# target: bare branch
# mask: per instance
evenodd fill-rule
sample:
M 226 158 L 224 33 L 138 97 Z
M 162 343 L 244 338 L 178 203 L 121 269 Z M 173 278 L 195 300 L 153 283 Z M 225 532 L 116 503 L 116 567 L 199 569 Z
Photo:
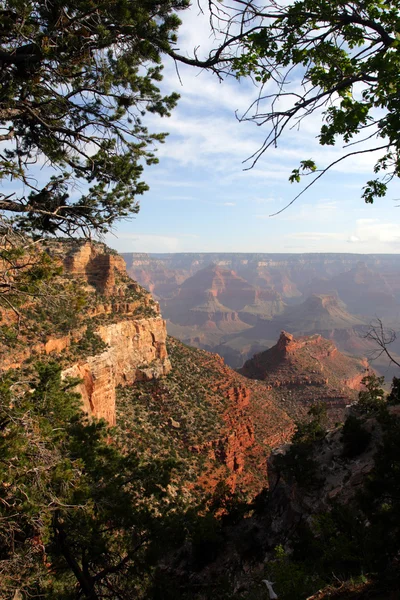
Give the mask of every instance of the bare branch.
M 397 337 L 396 333 L 393 329 L 385 327 L 381 319 L 376 317 L 375 321 L 371 322 L 368 330 L 364 337 L 369 340 L 375 343 L 377 347 L 377 349 L 373 357 L 373 361 L 384 354 L 389 358 L 390 362 L 394 364 L 400 368 L 400 363 L 396 360 L 388 349 L 388 346 L 394 342 Z

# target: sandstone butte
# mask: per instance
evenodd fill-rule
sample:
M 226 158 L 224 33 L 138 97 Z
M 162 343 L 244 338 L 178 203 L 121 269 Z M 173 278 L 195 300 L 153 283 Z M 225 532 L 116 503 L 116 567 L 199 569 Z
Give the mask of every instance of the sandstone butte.
M 264 381 L 268 389 L 273 390 L 279 395 L 282 405 L 293 418 L 300 418 L 304 416 L 311 404 L 322 400 L 327 406 L 331 423 L 342 420 L 346 405 L 355 402 L 362 387 L 362 379 L 370 372 L 368 360 L 349 357 L 339 352 L 333 342 L 318 335 L 295 337 L 283 330 L 276 345 L 265 351 L 257 354 L 245 363 L 239 372 L 247 377 Z

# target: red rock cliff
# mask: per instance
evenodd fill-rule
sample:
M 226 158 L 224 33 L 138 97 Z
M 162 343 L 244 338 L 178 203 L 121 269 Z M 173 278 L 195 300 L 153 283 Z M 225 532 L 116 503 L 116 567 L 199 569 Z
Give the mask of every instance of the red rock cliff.
M 32 356 L 47 355 L 58 356 L 64 365 L 63 376 L 79 377 L 82 381 L 76 388 L 82 396 L 84 410 L 97 418 L 103 418 L 111 424 L 115 424 L 115 388 L 119 385 L 132 384 L 138 380 L 159 378 L 167 374 L 171 368 L 166 348 L 166 323 L 161 317 L 158 304 L 153 301 L 151 295 L 128 277 L 123 259 L 102 244 L 87 242 L 47 242 L 44 246 L 45 251 L 65 267 L 57 282 L 60 293 L 67 289 L 72 280 L 76 282 L 86 299 L 80 313 L 76 315 L 73 326 L 60 332 L 46 319 L 45 312 L 40 313 L 40 322 L 30 327 L 29 318 L 25 324 L 31 332 L 15 350 L 1 348 L 0 371 L 19 367 Z M 101 339 L 106 347 L 91 355 L 90 351 L 81 349 L 88 332 Z M 65 311 L 75 311 L 66 302 Z M 74 291 L 69 300 L 74 300 Z
M 80 361 L 63 371 L 63 376 L 80 377 L 83 381 L 76 388 L 81 393 L 85 411 L 99 418 L 103 418 L 111 424 L 115 424 L 115 408 L 116 386 L 121 385 L 133 384 L 136 380 L 155 379 L 166 375 L 171 368 L 166 349 L 166 332 L 165 321 L 159 317 L 147 319 L 123 320 L 112 324 L 99 326 L 96 332 L 109 347 L 100 354 L 92 356 Z
M 348 357 L 339 352 L 333 342 L 317 334 L 312 336 L 304 336 L 296 338 L 289 333 L 282 331 L 277 344 L 268 350 L 255 355 L 252 359 L 248 360 L 239 372 L 248 377 L 263 380 L 270 389 L 275 389 L 281 398 L 283 405 L 290 414 L 297 418 L 306 414 L 310 404 L 320 401 L 326 403 L 333 421 L 342 419 L 345 406 L 357 399 L 358 392 L 362 387 L 361 381 L 366 374 L 369 366 L 367 361 Z

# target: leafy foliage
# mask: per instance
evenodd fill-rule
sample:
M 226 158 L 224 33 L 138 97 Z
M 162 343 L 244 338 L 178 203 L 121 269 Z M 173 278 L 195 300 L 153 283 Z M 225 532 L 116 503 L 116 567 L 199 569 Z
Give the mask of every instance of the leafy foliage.
M 277 456 L 275 460 L 275 468 L 280 471 L 287 477 L 293 477 L 300 486 L 305 488 L 318 486 L 320 482 L 316 474 L 316 462 L 313 456 L 314 444 L 324 437 L 327 423 L 327 414 L 326 405 L 321 402 L 312 406 L 309 410 L 308 415 L 312 418 L 308 421 L 296 423 L 296 431 L 292 439 L 292 443 L 285 454 Z
M 389 181 L 400 174 L 399 135 L 399 112 L 398 108 L 400 57 L 398 50 L 400 42 L 400 3 L 396 1 L 388 3 L 383 0 L 346 2 L 341 0 L 299 0 L 295 2 L 242 2 L 238 0 L 227 0 L 221 3 L 211 2 L 211 12 L 215 28 L 223 41 L 203 60 L 173 55 L 184 62 L 214 70 L 221 77 L 228 73 L 238 78 L 249 77 L 260 86 L 259 96 L 241 118 L 270 128 L 262 146 L 249 159 L 251 166 L 270 148 L 275 147 L 283 134 L 300 125 L 303 119 L 320 119 L 319 143 L 324 146 L 344 144 L 345 151 L 325 168 L 319 169 L 312 158 L 301 161 L 300 167 L 293 170 L 289 181 L 300 181 L 304 175 L 317 174 L 293 201 L 329 169 L 340 161 L 379 150 L 373 171 L 377 176 L 367 181 L 361 196 L 368 204 L 385 195 Z
M 346 503 L 331 502 L 327 511 L 314 514 L 312 523 L 301 522 L 285 541 L 291 548 L 290 554 L 281 547 L 277 547 L 275 559 L 270 564 L 269 576 L 275 578 L 277 594 L 284 600 L 293 600 L 302 598 L 325 586 L 348 580 L 354 584 L 361 577 L 365 581 L 364 573 L 373 574 L 375 581 L 373 588 L 379 591 L 397 589 L 399 580 L 397 562 L 400 534 L 400 450 L 400 420 L 396 413 L 382 407 L 382 379 L 373 376 L 366 378 L 367 389 L 359 394 L 363 401 L 364 413 L 358 416 L 349 416 L 342 430 L 343 453 L 341 461 L 353 460 L 366 449 L 372 436 L 365 428 L 365 421 L 374 419 L 382 437 L 381 444 L 377 446 L 373 469 L 365 478 L 358 494 Z M 397 378 L 392 389 L 396 395 Z
M 175 503 L 166 495 L 172 460 L 145 462 L 134 452 L 123 454 L 109 441 L 109 432 L 104 422 L 88 422 L 81 411 L 79 396 L 70 391 L 77 381 L 61 381 L 59 366 L 54 363 L 38 364 L 36 381 L 23 382 L 9 374 L 1 380 L 0 431 L 0 572 L 0 594 L 9 597 L 17 590 L 29 594 L 44 594 L 49 598 L 64 598 L 83 597 L 95 599 L 111 592 L 114 598 L 143 597 L 151 570 L 160 553 L 165 552 L 174 539 L 169 524 L 177 518 Z
M 129 0 L 73 1 L 4 0 L 0 6 L 0 59 L 2 68 L 0 102 L 0 141 L 5 145 L 0 158 L 0 176 L 4 184 L 16 180 L 25 186 L 27 193 L 0 194 L 0 210 L 13 213 L 15 225 L 30 232 L 71 233 L 79 230 L 87 235 L 96 230 L 101 232 L 107 230 L 115 220 L 138 211 L 137 198 L 148 188 L 141 178 L 144 163 L 149 165 L 158 162 L 151 147 L 165 139 L 165 134 L 151 134 L 143 122 L 146 112 L 167 117 L 178 99 L 178 94 L 162 95 L 158 86 L 162 78 L 161 53 L 167 51 L 176 40 L 176 31 L 180 22 L 175 12 L 188 7 L 188 0 L 134 1 Z M 46 183 L 39 185 L 32 177 L 32 168 L 40 160 L 53 168 L 53 174 Z
M 307 597 L 313 591 L 320 581 L 317 574 L 313 574 L 307 571 L 306 567 L 292 560 L 282 545 L 278 545 L 275 549 L 275 556 L 269 568 L 271 578 L 275 583 L 275 589 L 279 590 L 279 596 L 285 600 L 296 600 Z
M 377 414 L 386 408 L 386 395 L 382 387 L 384 381 L 384 377 L 379 377 L 374 374 L 363 377 L 362 383 L 365 385 L 365 390 L 360 391 L 357 407 L 361 413 L 370 415 Z

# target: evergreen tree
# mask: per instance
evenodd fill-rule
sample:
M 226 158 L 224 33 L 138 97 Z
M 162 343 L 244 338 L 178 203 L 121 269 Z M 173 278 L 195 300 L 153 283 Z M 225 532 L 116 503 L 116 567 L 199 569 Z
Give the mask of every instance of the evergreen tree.
M 145 597 L 152 569 L 160 557 L 181 534 L 175 522 L 179 517 L 178 507 L 167 494 L 167 488 L 174 462 L 170 460 L 145 462 L 134 451 L 122 454 L 110 439 L 110 432 L 104 422 L 88 421 L 80 409 L 80 396 L 71 391 L 77 380 L 61 381 L 61 368 L 52 362 L 38 364 L 36 380 L 23 381 L 10 373 L 1 380 L 0 401 L 0 597 L 12 598 L 16 590 L 28 595 L 43 594 L 48 598 L 96 598 L 104 597 L 121 598 Z
M 45 0 L 1 0 L 0 5 L 0 142 L 4 145 L 0 157 L 0 177 L 5 185 L 18 180 L 15 193 L 0 193 L 0 211 L 13 215 L 13 225 L 32 232 L 63 233 L 106 231 L 116 219 L 138 212 L 138 197 L 148 188 L 141 178 L 144 163 L 151 164 L 158 162 L 151 147 L 165 139 L 165 134 L 150 134 L 143 122 L 144 115 L 149 112 L 167 117 L 179 97 L 174 93 L 163 97 L 159 88 L 162 72 L 161 56 L 176 40 L 176 31 L 180 23 L 176 13 L 188 6 L 188 0 Z M 39 160 L 52 168 L 53 173 L 45 185 L 38 185 L 32 174 L 32 169 Z

